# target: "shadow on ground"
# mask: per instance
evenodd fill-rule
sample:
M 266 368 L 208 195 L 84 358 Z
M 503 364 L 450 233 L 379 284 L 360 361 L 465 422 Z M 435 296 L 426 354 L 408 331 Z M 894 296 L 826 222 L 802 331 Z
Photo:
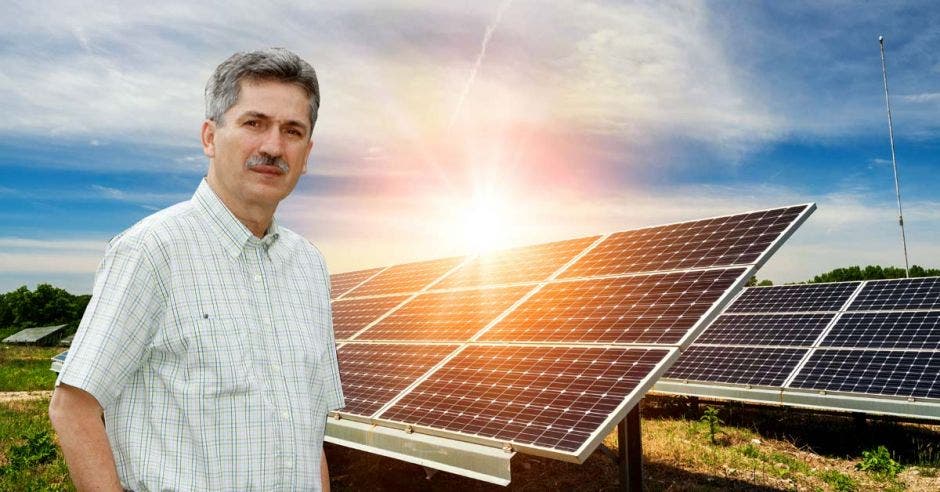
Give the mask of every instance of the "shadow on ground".
M 580 465 L 550 459 L 518 454 L 512 459 L 512 481 L 509 486 L 503 487 L 444 472 L 438 472 L 428 479 L 423 468 L 417 465 L 339 446 L 326 444 L 326 451 L 331 473 L 331 487 L 334 492 L 363 491 L 468 491 L 473 492 L 494 491 L 619 491 L 618 467 L 607 455 L 596 452 Z M 690 472 L 679 468 L 655 463 L 644 463 L 644 491 L 717 491 L 722 490 L 772 491 L 777 489 L 756 486 L 743 481 Z

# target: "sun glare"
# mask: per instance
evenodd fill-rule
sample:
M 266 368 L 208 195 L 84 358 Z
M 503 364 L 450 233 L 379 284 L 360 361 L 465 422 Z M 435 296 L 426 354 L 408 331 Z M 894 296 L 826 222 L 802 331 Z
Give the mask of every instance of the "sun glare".
M 491 195 L 478 195 L 465 210 L 462 222 L 464 229 L 463 233 L 465 244 L 469 245 L 475 253 L 482 253 L 496 249 L 504 248 L 509 242 L 511 231 L 507 220 L 509 213 L 506 203 Z

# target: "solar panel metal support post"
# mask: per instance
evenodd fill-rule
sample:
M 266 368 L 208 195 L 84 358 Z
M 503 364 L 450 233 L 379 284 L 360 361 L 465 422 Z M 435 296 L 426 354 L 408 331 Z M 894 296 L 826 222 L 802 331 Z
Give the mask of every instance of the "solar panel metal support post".
M 630 411 L 625 419 L 618 424 L 617 432 L 618 438 L 618 456 L 620 491 L 642 491 L 642 447 L 639 405 L 635 405 Z

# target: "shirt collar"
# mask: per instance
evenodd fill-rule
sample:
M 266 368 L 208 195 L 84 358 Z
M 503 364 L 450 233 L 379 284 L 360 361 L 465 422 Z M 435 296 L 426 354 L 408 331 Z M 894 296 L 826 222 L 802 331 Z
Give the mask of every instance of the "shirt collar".
M 205 213 L 213 227 L 217 232 L 221 243 L 227 254 L 233 258 L 237 258 L 247 246 L 260 247 L 267 251 L 272 257 L 280 257 L 278 244 L 281 233 L 277 222 L 273 219 L 264 237 L 260 239 L 255 237 L 247 227 L 233 215 L 210 186 L 204 178 L 193 196 L 193 200 L 201 210 Z

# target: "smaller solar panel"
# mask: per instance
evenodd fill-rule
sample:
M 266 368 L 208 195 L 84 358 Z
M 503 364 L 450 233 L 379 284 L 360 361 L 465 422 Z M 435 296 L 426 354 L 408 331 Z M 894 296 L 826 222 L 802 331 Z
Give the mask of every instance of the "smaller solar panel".
M 374 268 L 370 269 L 335 274 L 331 275 L 331 298 L 335 299 L 341 296 L 354 287 L 383 269 L 381 268 Z
M 723 315 L 718 317 L 707 329 L 704 333 L 695 340 L 695 344 L 746 345 L 807 346 L 813 344 L 836 314 L 761 314 L 759 315 Z
M 855 299 L 849 309 L 853 311 L 876 310 L 929 309 L 940 309 L 940 277 L 906 279 L 881 281 L 869 281 Z
M 461 291 L 431 292 L 420 294 L 401 308 L 361 334 L 358 340 L 395 340 L 466 341 L 493 320 L 530 290 L 531 286 L 478 289 Z
M 478 346 L 468 346 L 378 417 L 385 419 L 507 441 L 569 451 L 578 450 L 637 386 L 671 352 L 662 349 L 525 346 Z
M 600 342 L 605 343 L 677 343 L 722 294 L 728 289 L 743 272 L 743 268 L 722 269 L 562 282 L 548 284 L 481 336 L 480 341 Z
M 742 313 L 746 312 L 757 313 L 814 312 L 839 311 L 845 303 L 857 288 L 861 282 L 845 282 L 843 283 L 815 284 L 747 288 L 725 312 L 730 313 Z
M 492 285 L 525 282 L 537 282 L 545 280 L 553 273 L 595 241 L 599 236 L 589 237 L 493 252 L 482 255 L 464 265 L 441 282 L 434 288 Z
M 790 386 L 797 388 L 906 397 L 919 397 L 940 398 L 940 352 L 917 351 L 853 350 L 817 349 L 797 375 Z
M 456 349 L 459 345 L 407 345 L 385 344 L 364 344 L 348 343 L 339 348 L 337 352 L 340 374 L 346 405 L 340 412 L 369 417 L 390 401 L 422 375 Z
M 397 265 L 387 269 L 364 284 L 347 293 L 346 297 L 411 293 L 419 291 L 455 267 L 463 258 L 456 257 L 436 260 Z
M 739 347 L 701 346 L 694 345 L 684 352 L 677 363 L 670 368 L 665 377 L 683 380 L 769 386 L 780 386 L 795 368 L 808 350 L 804 349 L 761 348 Z
M 559 276 L 565 278 L 624 274 L 636 272 L 672 270 L 754 263 L 780 235 L 809 206 L 797 206 L 750 213 L 622 232 L 612 234 Z
M 346 299 L 337 300 L 332 303 L 334 333 L 337 339 L 345 339 L 352 336 L 409 297 L 405 294 L 400 296 L 378 297 Z
M 940 349 L 940 310 L 931 312 L 879 312 L 875 313 L 863 312 L 844 314 L 837 322 L 821 343 L 822 346 L 837 347 L 882 348 L 924 349 L 935 350 Z
M 61 363 L 64 363 L 68 354 L 68 351 L 65 351 L 61 353 L 56 355 L 52 358 L 53 361 L 57 361 Z

